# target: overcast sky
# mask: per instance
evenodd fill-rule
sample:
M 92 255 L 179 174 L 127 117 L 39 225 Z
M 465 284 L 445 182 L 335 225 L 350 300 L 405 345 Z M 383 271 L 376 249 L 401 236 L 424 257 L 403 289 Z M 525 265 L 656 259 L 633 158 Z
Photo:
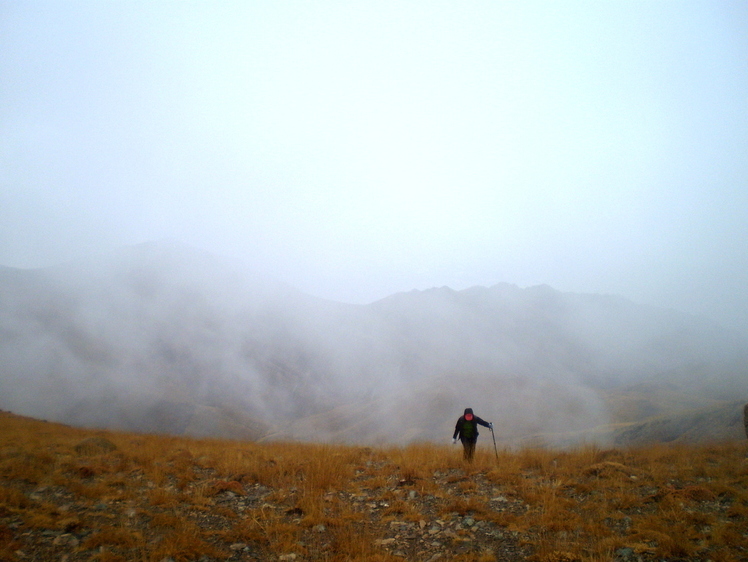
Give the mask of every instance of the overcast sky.
M 711 317 L 748 330 L 748 2 L 404 2 L 32 2 L 0 0 L 0 265 L 28 268 L 50 265 L 146 241 L 171 239 L 239 259 L 312 295 L 361 304 L 401 291 L 447 285 L 455 289 L 506 282 L 527 286 L 545 283 L 562 291 L 609 293 Z

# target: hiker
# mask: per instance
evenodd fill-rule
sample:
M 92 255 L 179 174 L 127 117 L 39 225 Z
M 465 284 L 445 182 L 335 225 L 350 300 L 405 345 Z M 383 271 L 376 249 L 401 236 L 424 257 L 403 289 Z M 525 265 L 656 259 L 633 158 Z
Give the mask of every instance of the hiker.
M 485 421 L 479 417 L 474 415 L 472 408 L 466 408 L 463 415 L 457 421 L 452 440 L 453 444 L 456 443 L 458 436 L 463 446 L 463 455 L 465 460 L 472 461 L 478 436 L 479 435 L 477 426 L 480 425 L 493 429 L 493 424 Z

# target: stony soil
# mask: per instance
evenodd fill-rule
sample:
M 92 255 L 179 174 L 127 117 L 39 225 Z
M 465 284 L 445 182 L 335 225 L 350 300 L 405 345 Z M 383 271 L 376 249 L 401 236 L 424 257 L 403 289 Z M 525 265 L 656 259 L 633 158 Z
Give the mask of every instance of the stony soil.
M 566 562 L 574 560 L 616 560 L 622 562 L 665 560 L 748 560 L 748 506 L 746 488 L 748 469 L 744 459 L 731 459 L 730 482 L 714 482 L 707 475 L 691 481 L 657 481 L 642 470 L 606 460 L 586 467 L 573 485 L 557 485 L 547 470 L 524 469 L 525 493 L 496 477 L 496 470 L 453 467 L 403 479 L 380 455 L 362 463 L 346 487 L 318 495 L 310 505 L 302 486 L 282 488 L 261 484 L 245 473 L 226 476 L 192 458 L 192 478 L 186 484 L 169 475 L 159 486 L 137 469 L 121 473 L 102 473 L 82 455 L 74 479 L 65 484 L 40 486 L 20 478 L 0 482 L 0 559 L 70 562 L 139 560 L 155 562 L 269 560 L 460 560 L 477 562 L 527 560 Z M 625 489 L 627 495 L 609 496 L 610 513 L 598 523 L 611 538 L 605 555 L 578 546 L 595 542 L 564 527 L 563 514 L 550 521 L 550 504 L 530 499 L 535 492 L 552 486 L 571 517 L 586 513 L 586 506 L 608 493 L 619 493 Z M 676 513 L 682 534 L 693 545 L 679 549 L 663 530 L 647 534 L 643 522 L 669 517 Z M 292 542 L 281 540 L 283 535 L 294 537 Z M 564 543 L 577 545 L 565 551 Z
M 127 485 L 140 484 L 142 502 L 127 500 L 83 501 L 65 487 L 41 487 L 24 491 L 32 507 L 46 512 L 50 517 L 50 529 L 37 524 L 30 528 L 23 516 L 0 511 L 0 528 L 12 533 L 15 546 L 13 560 L 51 560 L 66 562 L 89 560 L 104 551 L 117 553 L 127 560 L 135 553 L 124 544 L 90 547 L 97 532 L 112 527 L 138 531 L 150 545 L 162 541 L 167 530 L 151 524 L 159 514 L 169 514 L 195 523 L 204 536 L 215 536 L 211 542 L 224 554 L 220 556 L 176 556 L 177 559 L 214 560 L 327 560 L 342 559 L 335 552 L 337 525 L 321 523 L 310 527 L 303 525 L 305 514 L 302 508 L 297 507 L 296 490 L 278 490 L 262 485 L 216 480 L 205 474 L 206 480 L 192 485 L 216 489 L 227 488 L 204 500 L 203 505 L 155 506 L 147 504 L 147 496 L 155 487 L 149 482 L 129 481 Z M 454 559 L 461 556 L 468 560 L 525 560 L 533 552 L 531 535 L 508 529 L 473 513 L 443 512 L 444 505 L 453 498 L 470 496 L 458 490 L 458 485 L 469 478 L 476 483 L 475 495 L 490 494 L 490 510 L 523 514 L 529 508 L 522 501 L 505 495 L 479 473 L 468 477 L 460 469 L 433 475 L 435 483 L 444 489 L 445 497 L 419 493 L 417 481 L 397 481 L 389 492 L 390 500 L 382 500 L 381 490 L 371 494 L 346 491 L 327 494 L 322 500 L 337 509 L 363 514 L 363 519 L 348 522 L 352 529 L 374 537 L 374 551 L 380 551 L 383 558 L 430 561 Z M 234 542 L 221 539 L 225 532 L 247 517 L 256 517 L 259 512 L 272 521 L 285 521 L 302 529 L 298 549 L 285 552 L 270 552 L 262 542 Z M 400 500 L 408 505 L 408 517 L 399 518 L 392 506 Z M 175 561 L 173 557 L 164 557 L 163 562 Z M 283 501 L 272 500 L 279 496 L 285 496 Z M 413 513 L 420 514 L 414 521 Z

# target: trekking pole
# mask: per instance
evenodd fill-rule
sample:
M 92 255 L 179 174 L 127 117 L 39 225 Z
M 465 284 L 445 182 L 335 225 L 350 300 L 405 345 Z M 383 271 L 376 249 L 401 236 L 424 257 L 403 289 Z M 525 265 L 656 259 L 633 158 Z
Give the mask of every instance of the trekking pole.
M 497 461 L 499 460 L 496 443 L 495 436 L 493 428 L 493 426 L 490 427 L 490 428 L 492 435 L 495 453 Z

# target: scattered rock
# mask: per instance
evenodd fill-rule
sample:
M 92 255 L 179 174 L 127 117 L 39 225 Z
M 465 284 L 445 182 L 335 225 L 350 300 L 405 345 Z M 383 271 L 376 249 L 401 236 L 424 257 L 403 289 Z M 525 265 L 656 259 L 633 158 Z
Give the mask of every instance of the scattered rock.
M 386 546 L 395 543 L 396 539 L 394 538 L 388 538 L 386 539 L 379 539 L 375 540 L 375 545 L 380 546 Z
M 74 536 L 70 534 L 64 534 L 57 536 L 53 541 L 54 546 L 64 546 L 77 547 L 80 541 Z
M 616 550 L 615 554 L 617 557 L 626 558 L 633 556 L 634 552 L 633 548 L 628 547 L 624 547 L 617 550 Z

